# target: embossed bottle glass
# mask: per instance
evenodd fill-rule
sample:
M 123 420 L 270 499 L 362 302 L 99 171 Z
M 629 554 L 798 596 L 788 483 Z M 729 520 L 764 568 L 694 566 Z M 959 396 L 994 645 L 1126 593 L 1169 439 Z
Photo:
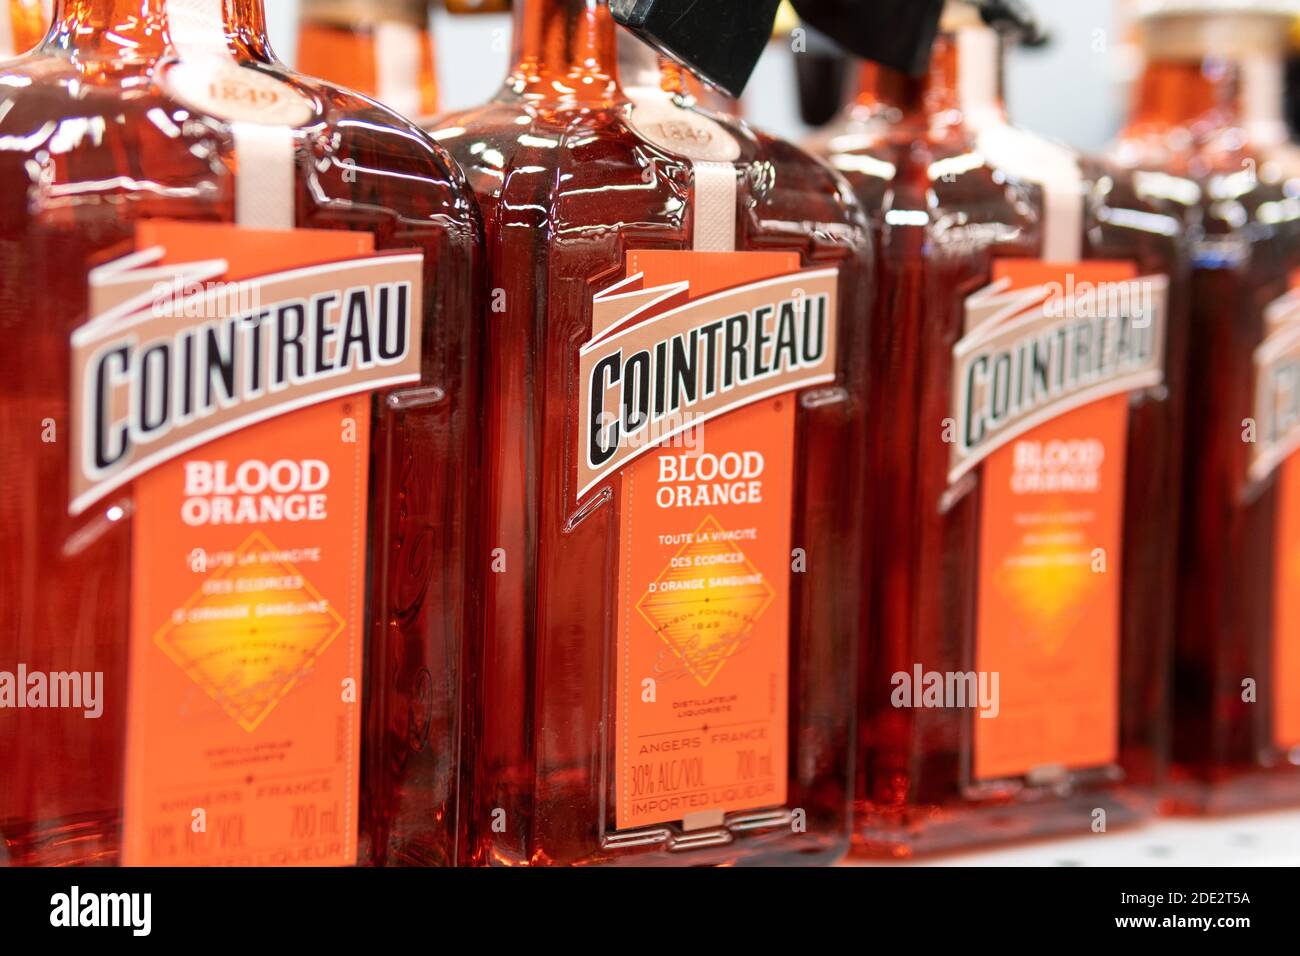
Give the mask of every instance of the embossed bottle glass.
M 1112 151 L 1115 161 L 1155 179 L 1195 183 L 1186 198 L 1188 217 L 1196 229 L 1192 281 L 1184 500 L 1174 692 L 1173 768 L 1168 807 L 1181 812 L 1221 812 L 1300 803 L 1300 605 L 1300 468 L 1294 453 L 1300 434 L 1295 376 L 1300 373 L 1296 271 L 1300 264 L 1300 156 L 1287 139 L 1282 103 L 1286 25 L 1297 5 L 1284 3 L 1152 6 L 1139 26 L 1147 63 L 1136 88 L 1132 115 Z
M 47 42 L 0 74 L 0 329 L 10 344 L 0 358 L 0 672 L 35 674 L 102 674 L 97 720 L 70 708 L 0 708 L 0 855 L 13 864 L 117 863 L 451 862 L 456 850 L 460 642 L 475 595 L 465 561 L 473 511 L 479 219 L 454 163 L 394 114 L 333 87 L 289 73 L 270 53 L 259 0 L 63 0 Z M 135 329 L 169 329 L 146 349 L 131 339 L 89 355 L 131 307 Z M 273 291 L 275 275 L 313 297 L 313 320 Z M 328 277 L 379 269 L 397 281 L 332 288 Z M 242 340 L 232 312 L 250 289 L 267 311 L 245 314 Z M 196 335 L 195 316 L 218 323 Z M 256 406 L 258 425 L 238 416 Z
M 1093 828 L 1126 824 L 1150 812 L 1162 752 L 1174 514 L 1180 343 L 1176 308 L 1163 308 L 1167 277 L 1178 270 L 1177 220 L 1135 193 L 1130 182 L 1008 125 L 1000 97 L 1001 39 L 965 5 L 949 4 L 927 75 L 915 79 L 868 63 L 855 102 L 815 146 L 851 183 L 874 220 L 880 289 L 873 321 L 872 447 L 871 586 L 863 638 L 854 850 L 867 855 L 900 856 Z M 1120 308 L 1089 309 L 1079 295 L 1085 289 L 1114 291 Z
M 296 66 L 302 73 L 320 77 L 375 98 L 405 116 L 430 117 L 438 110 L 438 88 L 433 41 L 429 27 L 430 0 L 303 0 Z
M 800 151 L 726 117 L 708 117 L 656 91 L 634 107 L 618 82 L 615 25 L 604 0 L 528 0 L 516 6 L 515 64 L 500 95 L 485 107 L 441 119 L 433 134 L 464 166 L 483 207 L 490 254 L 483 560 L 490 565 L 473 722 L 472 861 L 482 864 L 692 864 L 828 860 L 844 850 L 859 563 L 860 460 L 870 256 L 864 220 L 836 177 Z M 713 348 L 743 350 L 741 322 L 772 289 L 789 293 L 762 315 L 780 315 L 781 336 L 819 328 L 835 340 L 834 353 L 805 337 L 799 362 L 790 362 L 793 339 L 762 351 L 763 385 L 737 351 L 731 371 L 718 369 Z M 657 425 L 674 417 L 704 424 L 683 434 Z M 724 341 L 717 323 L 735 318 Z

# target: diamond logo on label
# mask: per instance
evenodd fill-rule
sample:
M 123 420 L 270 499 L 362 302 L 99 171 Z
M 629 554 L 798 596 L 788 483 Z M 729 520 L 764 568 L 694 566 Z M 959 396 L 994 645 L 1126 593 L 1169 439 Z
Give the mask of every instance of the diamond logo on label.
M 1072 620 L 1088 614 L 1089 578 L 1094 573 L 1090 568 L 1090 556 L 1084 544 L 1070 541 L 1079 534 L 1066 526 L 1054 526 L 1038 536 L 1047 543 L 1025 542 L 1021 551 L 1009 557 L 1008 564 L 995 572 L 995 584 L 1008 602 L 1021 610 L 1026 637 L 1031 638 L 1046 654 L 1054 654 L 1064 644 L 1064 634 L 1057 624 L 1067 618 Z
M 729 658 L 743 647 L 755 623 L 771 604 L 776 594 L 761 572 L 751 563 L 737 543 L 749 532 L 728 532 L 711 515 L 705 519 L 637 604 L 638 611 L 676 656 L 688 673 L 702 686 L 709 686 Z
M 347 625 L 344 619 L 295 566 L 279 558 L 279 553 L 261 532 L 254 533 L 234 553 L 232 560 L 207 577 L 200 588 L 155 635 L 154 642 L 247 732 L 253 731 L 294 688 Z

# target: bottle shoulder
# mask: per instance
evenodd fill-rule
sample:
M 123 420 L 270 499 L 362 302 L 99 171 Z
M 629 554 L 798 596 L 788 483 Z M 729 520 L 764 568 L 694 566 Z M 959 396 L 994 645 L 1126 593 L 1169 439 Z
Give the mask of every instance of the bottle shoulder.
M 81 218 L 98 206 L 115 215 L 184 215 L 187 210 L 223 219 L 231 204 L 237 167 L 234 131 L 243 114 L 211 109 L 179 87 L 170 63 L 118 64 L 93 71 L 64 57 L 38 52 L 10 63 L 0 75 L 0 205 L 34 221 L 59 212 L 73 196 Z M 445 151 L 403 117 L 359 94 L 287 70 L 277 64 L 260 63 L 231 68 L 266 79 L 267 88 L 293 101 L 293 109 L 275 114 L 276 124 L 292 127 L 299 196 L 336 209 L 365 200 L 373 213 L 382 210 L 411 222 L 426 220 L 472 234 L 479 227 L 471 194 L 460 170 Z
M 1173 257 L 1185 222 L 1182 209 L 1157 189 L 1142 189 L 1130 171 L 1102 158 L 1094 158 L 1049 138 L 1002 121 L 980 124 L 927 122 L 925 117 L 889 115 L 888 111 L 851 109 L 810 142 L 810 146 L 847 177 L 878 228 L 888 225 L 924 225 L 939 243 L 947 235 L 961 238 L 956 247 L 968 247 L 972 235 L 977 246 L 992 244 L 1017 249 L 1038 244 L 1049 193 L 1077 194 L 1083 206 L 1083 228 L 1093 240 L 1093 254 L 1125 248 L 1127 232 L 1147 245 L 1163 246 L 1165 257 Z
M 1018 179 L 991 165 L 978 147 L 974 132 L 959 124 L 925 124 L 856 109 L 846 113 L 811 139 L 807 146 L 847 180 L 877 230 L 918 227 L 926 231 L 939 249 L 948 247 L 964 249 L 991 245 L 1023 243 L 1034 232 L 1041 212 L 1035 197 Z
M 529 191 L 542 204 L 532 212 L 575 223 L 588 217 L 592 203 L 603 208 L 602 227 L 627 223 L 639 228 L 660 226 L 679 231 L 686 227 L 697 163 L 730 164 L 736 168 L 740 203 L 769 226 L 799 222 L 865 235 L 866 220 L 847 186 L 826 163 L 794 145 L 767 135 L 731 115 L 669 106 L 626 101 L 597 108 L 536 103 L 506 95 L 482 107 L 439 117 L 430 132 L 463 166 L 489 218 L 527 212 L 511 201 Z
M 1181 136 L 1177 127 L 1158 131 L 1146 127 L 1129 127 L 1103 153 L 1107 166 L 1128 172 L 1140 191 L 1158 196 L 1180 211 L 1195 238 L 1237 236 L 1244 245 L 1300 243 L 1300 147 L 1290 141 L 1257 147 L 1236 136 L 1205 133 L 1195 143 Z

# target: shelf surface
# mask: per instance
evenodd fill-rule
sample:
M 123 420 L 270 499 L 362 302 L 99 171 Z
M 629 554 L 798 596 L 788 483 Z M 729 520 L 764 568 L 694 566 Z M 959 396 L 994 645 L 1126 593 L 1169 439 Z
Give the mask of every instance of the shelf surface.
M 1142 827 L 1059 840 L 1039 841 L 1002 848 L 938 856 L 904 864 L 849 860 L 846 865 L 917 866 L 1127 866 L 1140 867 L 1223 866 L 1300 866 L 1300 810 L 1226 817 L 1162 819 Z

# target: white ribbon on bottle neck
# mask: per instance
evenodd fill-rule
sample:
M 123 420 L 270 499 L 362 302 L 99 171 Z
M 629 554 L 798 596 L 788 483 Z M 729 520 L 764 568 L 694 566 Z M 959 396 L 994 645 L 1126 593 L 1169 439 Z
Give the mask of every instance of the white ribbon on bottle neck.
M 234 120 L 231 125 L 235 148 L 235 223 L 241 227 L 270 230 L 291 230 L 295 223 L 295 135 L 291 127 Z M 237 63 L 227 38 L 224 14 L 225 0 L 166 0 L 165 6 L 172 48 L 181 61 L 210 59 L 228 63 Z
M 1265 54 L 1243 58 L 1239 64 L 1239 72 L 1241 121 L 1253 144 L 1266 149 L 1282 145 L 1290 139 L 1289 129 L 1283 111 L 1285 96 L 1284 65 L 1280 57 Z
M 957 30 L 958 102 L 968 127 L 975 131 L 977 146 L 989 166 L 1039 186 L 1043 194 L 1041 259 L 1050 262 L 1075 262 L 1082 258 L 1085 200 L 1085 184 L 1077 154 L 1069 148 L 1008 124 L 999 102 L 1001 50 L 1002 39 L 993 29 L 983 26 L 965 26 Z
M 722 147 L 693 154 L 680 144 L 658 143 L 662 147 L 678 153 L 690 161 L 694 180 L 692 211 L 692 250 L 700 252 L 733 252 L 736 248 L 736 232 L 738 217 L 738 173 L 735 163 L 728 160 L 728 154 L 739 154 L 739 148 L 725 128 L 706 117 L 678 104 L 673 95 L 662 88 L 660 57 L 651 47 L 630 33 L 619 31 L 619 61 L 626 94 L 633 105 L 632 124 L 637 127 L 637 110 L 660 116 L 678 114 L 682 123 L 696 124 L 718 138 Z
M 398 19 L 382 19 L 374 27 L 376 74 L 376 98 L 396 111 L 408 117 L 422 117 L 421 89 L 419 81 L 426 34 L 417 27 Z

